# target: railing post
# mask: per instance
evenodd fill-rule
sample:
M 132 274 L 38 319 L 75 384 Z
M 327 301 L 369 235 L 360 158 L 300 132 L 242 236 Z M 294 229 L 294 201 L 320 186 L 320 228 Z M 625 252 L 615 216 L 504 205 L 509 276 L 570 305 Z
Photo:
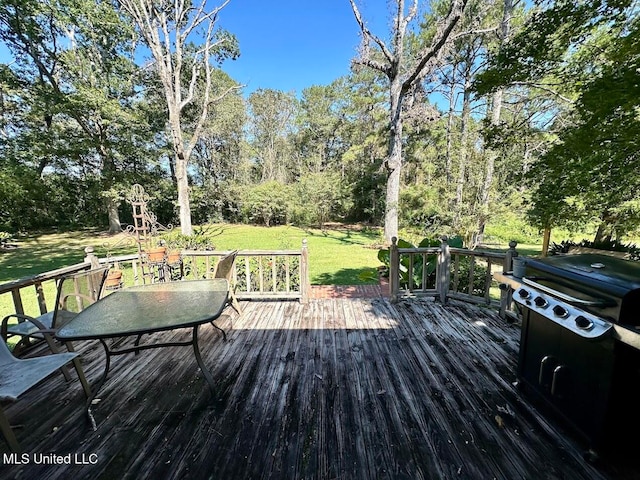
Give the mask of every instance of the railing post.
M 509 248 L 506 253 L 503 266 L 503 273 L 505 274 L 510 271 L 512 271 L 512 262 L 513 258 L 519 256 L 516 250 L 517 242 L 513 240 L 509 242 Z
M 441 240 L 440 251 L 438 255 L 438 269 L 437 267 L 438 274 L 436 280 L 436 289 L 439 293 L 440 301 L 444 304 L 447 300 L 447 294 L 449 289 L 450 279 L 450 269 L 451 257 L 446 235 Z
M 389 286 L 390 300 L 392 303 L 396 303 L 398 299 L 399 285 L 399 256 L 397 242 L 397 237 L 392 237 L 392 242 L 389 251 L 390 252 L 389 259 L 390 264 L 389 267 Z
M 499 316 L 505 320 L 507 317 L 506 313 L 512 300 L 513 289 L 505 283 L 500 285 L 500 299 Z M 517 257 L 518 253 L 516 250 L 517 242 L 513 240 L 509 242 L 509 248 L 506 253 L 505 256 L 503 268 L 503 273 L 507 275 L 507 272 L 512 271 L 513 258 Z
M 84 261 L 90 263 L 92 269 L 100 267 L 100 263 L 98 258 L 94 253 L 94 247 L 92 246 L 87 246 L 84 250 L 86 255 Z
M 307 303 L 309 295 L 310 287 L 309 277 L 308 262 L 308 243 L 306 238 L 302 240 L 301 256 L 300 265 L 300 279 L 301 299 L 301 303 Z

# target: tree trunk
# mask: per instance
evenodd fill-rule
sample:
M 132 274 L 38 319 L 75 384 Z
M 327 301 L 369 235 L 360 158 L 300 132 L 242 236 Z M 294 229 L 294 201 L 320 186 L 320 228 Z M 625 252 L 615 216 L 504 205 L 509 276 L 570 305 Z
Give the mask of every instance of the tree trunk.
M 477 236 L 478 240 L 482 238 L 488 216 L 490 191 L 493 181 L 493 177 L 496 159 L 499 154 L 491 148 L 486 150 L 486 160 L 487 158 L 485 179 L 481 193 L 481 201 Z M 510 32 L 510 25 L 513 9 L 513 0 L 504 0 L 503 15 L 500 26 L 501 30 L 500 40 L 502 44 L 507 40 Z M 503 90 L 499 89 L 493 95 L 492 99 L 491 126 L 493 127 L 498 126 L 500 121 L 503 98 Z
M 469 132 L 468 126 L 470 118 L 471 76 L 470 69 L 468 68 L 465 76 L 465 80 L 463 100 L 463 105 L 461 117 L 461 133 L 459 159 L 460 163 L 459 167 L 456 192 L 456 223 L 459 223 L 463 204 L 463 193 L 466 176 L 467 158 L 467 147 Z
M 445 176 L 447 189 L 447 191 L 452 182 L 452 169 L 453 139 L 453 135 L 455 112 L 455 68 L 453 68 L 449 102 L 449 113 L 447 121 L 446 144 Z
M 119 213 L 118 209 L 119 205 L 119 201 L 115 199 L 109 197 L 106 201 L 106 207 L 108 215 L 109 227 L 109 234 L 116 234 L 121 232 L 121 224 L 119 218 Z
M 191 220 L 190 201 L 189 194 L 189 186 L 187 168 L 188 163 L 181 153 L 177 153 L 175 161 L 176 167 L 176 179 L 178 196 L 179 212 L 179 216 L 181 228 L 181 233 L 184 235 L 191 236 L 193 232 Z
M 385 241 L 390 244 L 393 237 L 398 237 L 398 216 L 399 198 L 402 163 L 402 141 L 403 127 L 401 114 L 402 96 L 401 83 L 397 80 L 391 82 L 390 93 L 390 136 L 388 152 L 388 157 L 386 160 L 386 164 L 388 175 L 387 180 L 384 233 Z

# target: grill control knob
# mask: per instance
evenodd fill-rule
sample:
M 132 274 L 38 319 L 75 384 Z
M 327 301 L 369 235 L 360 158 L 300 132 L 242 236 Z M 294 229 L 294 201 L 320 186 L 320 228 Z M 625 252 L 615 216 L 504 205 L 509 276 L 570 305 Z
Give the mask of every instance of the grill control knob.
M 537 307 L 543 308 L 547 306 L 548 304 L 547 300 L 541 296 L 539 296 L 534 299 L 534 302 Z
M 563 307 L 559 305 L 557 305 L 553 307 L 553 311 L 555 315 L 561 318 L 566 318 L 569 314 L 567 310 Z
M 531 296 L 530 292 L 524 289 L 520 289 L 518 292 L 518 294 L 521 298 L 525 299 L 530 297 Z
M 581 329 L 586 330 L 590 330 L 594 325 L 592 321 L 581 315 L 580 315 L 575 318 L 575 320 L 576 326 Z

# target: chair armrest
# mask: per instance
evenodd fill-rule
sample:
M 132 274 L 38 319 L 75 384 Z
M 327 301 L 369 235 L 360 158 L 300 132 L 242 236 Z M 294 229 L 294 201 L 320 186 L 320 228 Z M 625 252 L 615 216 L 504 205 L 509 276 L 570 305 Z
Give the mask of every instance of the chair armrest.
M 27 321 L 33 324 L 37 327 L 37 330 L 30 332 L 28 336 L 32 336 L 34 334 L 55 334 L 55 330 L 49 327 L 44 325 L 41 321 L 36 318 L 27 315 L 21 314 L 12 314 L 7 316 L 3 319 L 2 324 L 0 328 L 0 332 L 2 336 L 2 340 L 6 342 L 8 335 L 8 321 L 11 317 L 15 317 L 23 321 Z
M 67 305 L 67 301 L 69 297 L 73 297 L 80 298 L 86 300 L 90 304 L 95 303 L 96 300 L 95 300 L 89 296 L 81 293 L 69 293 L 71 294 L 64 295 L 60 300 L 60 304 L 62 309 L 66 309 Z
M 6 342 L 8 338 L 8 321 L 12 318 L 17 318 L 19 322 L 24 321 L 29 321 L 37 325 L 35 318 L 24 314 L 15 313 L 6 316 L 3 318 L 2 323 L 0 327 L 0 335 L 3 341 Z

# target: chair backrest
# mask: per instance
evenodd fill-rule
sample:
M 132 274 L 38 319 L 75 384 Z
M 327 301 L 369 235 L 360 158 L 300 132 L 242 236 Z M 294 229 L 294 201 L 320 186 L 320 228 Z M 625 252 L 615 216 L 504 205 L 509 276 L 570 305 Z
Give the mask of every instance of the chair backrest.
M 109 270 L 109 266 L 104 266 L 64 276 L 59 279 L 56 303 L 56 307 L 53 321 L 53 325 L 57 327 L 61 326 L 59 315 L 60 310 L 73 313 L 78 313 L 89 305 L 100 299 L 103 293 L 105 281 Z
M 223 278 L 231 282 L 232 276 L 233 275 L 235 259 L 238 252 L 239 251 L 235 250 L 226 255 L 220 259 L 216 266 L 214 274 L 214 278 Z

